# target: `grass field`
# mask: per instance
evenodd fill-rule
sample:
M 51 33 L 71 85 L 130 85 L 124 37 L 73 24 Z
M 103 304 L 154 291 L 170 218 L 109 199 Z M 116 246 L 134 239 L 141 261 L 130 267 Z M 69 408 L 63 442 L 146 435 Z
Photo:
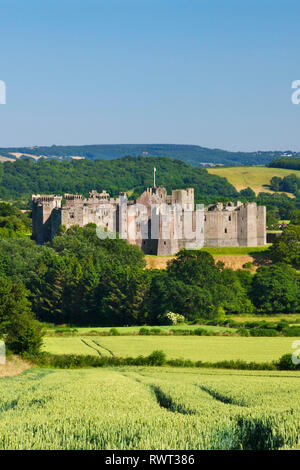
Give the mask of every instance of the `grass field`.
M 147 449 L 151 450 L 176 449 L 263 449 L 298 448 L 300 432 L 299 383 L 300 374 L 293 372 L 248 372 L 206 370 L 137 368 L 77 370 L 58 370 L 32 369 L 16 377 L 0 379 L 0 449 L 121 449 L 126 450 Z
M 203 247 L 201 250 L 209 253 L 214 256 L 232 256 L 249 255 L 256 256 L 263 255 L 266 250 L 272 245 L 270 244 L 266 244 L 268 245 L 253 247 Z
M 291 325 L 298 321 L 300 321 L 300 315 L 299 313 L 291 314 L 284 314 L 280 313 L 282 314 L 276 314 L 256 315 L 258 314 L 252 315 L 245 314 L 241 315 L 233 315 L 229 318 L 238 322 L 248 322 L 259 321 L 278 322 L 281 320 L 286 320 Z
M 263 254 L 272 244 L 267 244 L 263 246 L 251 247 L 204 247 L 200 249 L 213 255 L 223 256 L 230 255 L 249 255 L 253 254 L 256 255 L 260 253 Z M 146 261 L 149 260 L 149 263 L 153 259 L 161 258 L 164 259 L 170 259 L 170 260 L 174 258 L 174 256 L 163 256 L 149 255 L 145 255 Z
M 257 166 L 251 167 L 242 166 L 240 167 L 221 167 L 207 168 L 208 172 L 225 178 L 239 191 L 247 187 L 252 188 L 256 193 L 263 192 L 272 192 L 269 187 L 271 178 L 274 176 L 283 177 L 293 173 L 300 177 L 300 171 L 286 169 L 270 168 Z M 294 196 L 288 193 L 291 197 Z
M 292 342 L 300 338 L 286 337 L 255 337 L 193 336 L 140 336 L 94 337 L 44 337 L 44 350 L 54 354 L 88 354 L 108 356 L 135 357 L 140 355 L 147 356 L 155 350 L 163 350 L 169 360 L 178 358 L 189 359 L 193 361 L 214 362 L 226 360 L 243 360 L 249 362 L 269 362 L 279 359 L 283 354 L 292 353 Z

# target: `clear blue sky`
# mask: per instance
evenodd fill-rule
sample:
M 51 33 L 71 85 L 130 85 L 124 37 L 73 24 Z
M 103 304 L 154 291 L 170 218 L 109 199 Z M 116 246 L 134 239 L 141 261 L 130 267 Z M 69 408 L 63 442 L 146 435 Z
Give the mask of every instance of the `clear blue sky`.
M 4 0 L 0 0 L 0 80 L 5 80 L 7 87 L 7 105 L 0 105 L 0 146 L 59 145 L 126 143 L 184 143 L 235 150 L 280 149 L 300 150 L 300 107 L 291 103 L 291 82 L 300 78 L 300 0 Z

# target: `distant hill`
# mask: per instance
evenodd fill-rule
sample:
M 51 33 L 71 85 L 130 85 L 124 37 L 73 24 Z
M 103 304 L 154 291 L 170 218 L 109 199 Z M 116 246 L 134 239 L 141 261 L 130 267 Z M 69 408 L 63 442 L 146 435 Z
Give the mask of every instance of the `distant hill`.
M 8 158 L 15 160 L 21 158 L 32 158 L 34 161 L 42 156 L 46 158 L 66 159 L 68 160 L 82 158 L 90 160 L 95 160 L 100 159 L 109 160 L 121 158 L 128 155 L 135 156 L 156 156 L 167 157 L 181 160 L 193 166 L 236 165 L 263 165 L 268 163 L 275 159 L 287 157 L 291 157 L 300 158 L 300 153 L 288 151 L 268 151 L 246 152 L 232 152 L 219 149 L 211 149 L 195 145 L 148 144 L 123 144 L 121 145 L 94 145 L 72 146 L 28 147 L 4 148 L 0 148 L 0 155 L 3 161 Z

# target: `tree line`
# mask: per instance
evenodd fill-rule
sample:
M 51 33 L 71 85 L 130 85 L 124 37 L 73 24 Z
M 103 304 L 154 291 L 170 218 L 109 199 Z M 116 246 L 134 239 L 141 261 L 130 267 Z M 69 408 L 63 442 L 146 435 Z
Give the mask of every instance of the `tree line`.
M 300 170 L 300 160 L 299 156 L 298 158 L 288 157 L 290 158 L 279 158 L 275 159 L 268 164 L 267 166 L 273 168 L 282 168 L 287 169 Z
M 31 219 L 28 213 L 24 213 L 20 210 L 14 205 L 5 203 L 6 202 L 0 202 L 0 238 L 13 238 L 31 235 Z
M 291 174 L 282 178 L 276 176 L 272 177 L 271 181 L 270 182 L 270 188 L 274 191 L 281 191 L 288 192 L 293 194 L 299 198 L 300 194 L 299 189 L 300 191 L 300 178 L 295 174 Z
M 210 174 L 203 168 L 193 167 L 179 160 L 172 160 L 168 158 L 156 157 L 128 157 L 110 161 L 100 160 L 95 161 L 81 160 L 71 161 L 43 160 L 36 162 L 25 159 L 9 162 L 0 163 L 0 197 L 6 200 L 23 199 L 30 198 L 33 193 L 59 194 L 70 193 L 79 193 L 87 196 L 91 189 L 101 190 L 105 189 L 113 196 L 117 196 L 119 192 L 130 191 L 132 198 L 140 194 L 148 187 L 153 185 L 153 167 L 157 167 L 157 184 L 164 186 L 169 190 L 190 187 L 195 187 L 195 197 L 198 202 L 205 202 L 208 197 L 219 198 L 227 198 L 237 197 L 239 193 L 235 189 L 225 178 Z

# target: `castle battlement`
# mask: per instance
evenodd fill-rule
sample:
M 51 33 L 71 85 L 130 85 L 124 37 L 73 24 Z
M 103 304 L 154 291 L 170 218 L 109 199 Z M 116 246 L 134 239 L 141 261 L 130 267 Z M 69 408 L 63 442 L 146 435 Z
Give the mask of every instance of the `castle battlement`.
M 104 228 L 109 232 L 117 232 L 130 243 L 138 245 L 145 253 L 161 255 L 170 255 L 176 253 L 181 247 L 192 248 L 200 248 L 204 246 L 257 246 L 266 244 L 266 206 L 257 206 L 255 202 L 242 203 L 238 201 L 236 204 L 232 202 L 211 204 L 206 208 L 195 210 L 194 201 L 194 188 L 176 189 L 169 195 L 163 186 L 147 188 L 144 192 L 136 201 L 128 201 L 126 193 L 121 193 L 117 199 L 111 198 L 108 192 L 104 190 L 100 193 L 95 190 L 90 191 L 89 196 L 86 200 L 80 194 L 64 194 L 66 203 L 62 206 L 62 197 L 53 195 L 32 195 L 33 211 L 33 238 L 40 244 L 52 240 L 60 226 L 64 225 L 67 229 L 74 225 L 83 226 L 89 223 L 93 223 Z
M 65 197 L 66 201 L 73 200 L 82 200 L 82 195 L 78 194 L 70 194 L 66 193 L 65 195 L 64 193 L 64 199 Z
M 62 198 L 62 196 L 50 195 L 41 195 L 37 194 L 39 195 L 32 195 L 32 199 L 33 203 L 39 203 L 56 202 L 61 202 Z

